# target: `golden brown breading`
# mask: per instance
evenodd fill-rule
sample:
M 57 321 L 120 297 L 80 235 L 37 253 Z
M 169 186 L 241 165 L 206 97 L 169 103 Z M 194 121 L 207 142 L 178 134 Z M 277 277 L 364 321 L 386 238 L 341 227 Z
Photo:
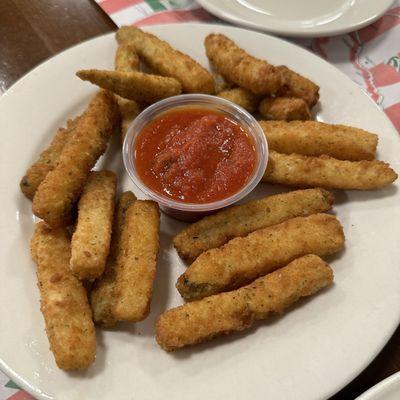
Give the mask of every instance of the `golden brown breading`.
M 278 121 L 259 121 L 268 141 L 269 149 L 286 154 L 296 153 L 311 156 L 327 155 L 338 159 L 355 161 L 362 160 L 370 160 L 374 159 L 378 142 L 378 136 L 374 134 L 358 128 L 342 125 L 335 125 L 314 121 L 294 121 L 290 122 Z
M 219 248 L 209 250 L 201 254 L 178 279 L 176 286 L 181 295 L 187 300 L 195 300 L 224 291 L 235 289 L 257 278 L 281 267 L 296 258 L 311 253 L 321 256 L 332 254 L 340 250 L 344 244 L 344 234 L 340 223 L 334 216 L 326 214 L 315 214 L 307 217 L 299 217 L 288 220 L 280 224 L 255 231 L 244 237 L 235 238 Z
M 97 278 L 103 274 L 108 254 L 109 254 L 115 198 L 117 179 L 115 173 L 108 171 L 92 171 L 89 176 L 78 204 L 78 217 L 76 227 L 71 240 L 71 255 L 70 266 L 72 273 L 81 280 Z
M 128 129 L 130 125 L 136 117 L 142 110 L 142 105 L 135 101 L 126 99 L 120 96 L 116 95 L 117 102 L 118 104 L 122 119 L 121 124 L 121 143 L 123 143 Z
M 284 84 L 281 89 L 278 93 L 279 96 L 300 98 L 306 101 L 306 102 L 311 109 L 319 100 L 319 86 L 318 86 L 310 80 L 286 67 L 287 66 L 278 66 L 277 69 L 282 73 L 284 80 Z
M 90 69 L 77 71 L 76 74 L 80 79 L 88 81 L 98 86 L 124 98 L 140 102 L 152 103 L 165 98 L 180 94 L 182 90 L 180 83 L 175 78 L 166 77 L 144 73 L 139 71 L 123 72 L 118 71 Z
M 233 85 L 225 80 L 221 75 L 217 73 L 213 73 L 213 77 L 215 82 L 215 93 L 219 93 L 223 91 L 226 91 L 233 88 L 234 85 Z
M 249 91 L 242 88 L 237 87 L 232 89 L 224 90 L 218 93 L 217 96 L 228 100 L 240 106 L 249 112 L 253 112 L 257 110 L 257 107 L 260 100 L 258 96 L 255 95 Z
M 151 34 L 133 26 L 123 26 L 117 32 L 116 36 L 119 43 L 129 43 L 133 44 L 141 59 L 153 70 L 159 74 L 174 78 L 181 83 L 183 91 L 189 93 L 200 93 L 213 94 L 215 90 L 213 77 L 207 70 L 189 56 L 173 48 L 166 42 Z
M 170 351 L 209 340 L 217 336 L 228 334 L 234 331 L 241 331 L 248 328 L 257 320 L 265 319 L 271 314 L 281 314 L 302 297 L 311 295 L 333 282 L 333 272 L 329 265 L 317 256 L 313 255 L 307 255 L 293 261 L 286 266 L 270 274 L 260 278 L 248 285 L 237 290 L 216 295 L 171 309 L 161 314 L 156 323 L 156 340 L 163 349 Z
M 133 45 L 128 43 L 124 43 L 119 45 L 116 51 L 114 63 L 115 67 L 115 70 L 123 72 L 129 72 L 139 70 L 140 61 L 138 56 Z
M 85 289 L 77 278 L 73 276 L 69 268 L 70 248 L 70 240 L 67 230 L 63 228 L 51 228 L 43 222 L 39 222 L 36 226 L 32 240 L 35 253 L 33 256 L 38 264 L 37 271 L 38 284 L 41 298 L 41 308 L 45 321 L 47 336 L 58 367 L 64 370 L 81 369 L 86 368 L 94 362 L 96 351 L 96 340 L 95 331 Z
M 115 70 L 123 72 L 131 72 L 139 69 L 139 58 L 137 55 L 133 45 L 128 43 L 126 43 L 118 46 L 115 57 Z M 117 101 L 122 119 L 121 124 L 121 142 L 123 143 L 127 130 L 133 119 L 142 111 L 142 106 L 137 102 L 133 100 L 129 100 L 117 95 L 116 96 Z
M 48 174 L 37 190 L 33 200 L 33 211 L 35 215 L 43 219 L 51 226 L 65 225 L 68 221 L 72 207 L 81 194 L 89 173 L 98 159 L 104 152 L 106 148 L 114 127 L 119 123 L 120 116 L 114 96 L 105 91 L 100 91 L 93 99 L 88 108 L 79 120 L 74 133 L 62 151 L 55 169 Z
M 104 273 L 100 278 L 96 280 L 90 295 L 90 301 L 93 314 L 93 318 L 96 323 L 104 327 L 108 327 L 113 326 L 117 322 L 112 312 L 112 309 L 115 298 L 114 291 L 116 276 L 115 269 L 120 247 L 119 246 L 121 234 L 124 224 L 126 211 L 132 203 L 136 201 L 135 195 L 132 192 L 128 191 L 121 194 L 120 198 L 115 211 L 114 217 L 112 237 L 109 255 Z
M 221 34 L 209 34 L 205 40 L 206 54 L 214 68 L 227 80 L 256 94 L 263 95 L 274 94 L 281 88 L 284 83 L 282 73 L 275 67 L 262 60 L 256 58 L 250 55 L 244 50 L 236 45 L 233 41 Z
M 300 120 L 311 120 L 311 114 L 309 108 L 307 104 L 303 99 L 291 97 L 275 97 L 273 98 L 266 98 L 262 100 L 259 106 L 259 111 L 262 116 L 268 119 L 277 120 L 287 121 Z
M 221 246 L 233 238 L 246 235 L 256 230 L 280 223 L 288 219 L 300 216 L 305 216 L 330 210 L 333 202 L 333 195 L 324 189 L 308 189 L 306 190 L 299 190 L 267 197 L 223 210 L 215 214 L 205 217 L 201 220 L 186 227 L 173 238 L 174 245 L 180 256 L 187 261 L 193 262 L 204 251 Z
M 126 212 L 125 217 L 125 222 L 122 230 L 120 244 L 120 251 L 118 256 L 116 268 L 115 292 L 115 301 L 113 305 L 112 312 L 117 320 L 134 322 L 142 320 L 146 318 L 150 311 L 150 304 L 156 270 L 157 255 L 159 246 L 159 221 L 160 217 L 157 203 L 150 201 L 144 201 L 138 200 L 131 205 Z
M 288 155 L 270 151 L 268 163 L 266 171 L 262 179 L 265 182 L 302 188 L 307 187 L 322 187 L 327 189 L 360 190 L 368 190 L 380 188 L 388 185 L 394 182 L 397 178 L 397 174 L 384 162 L 375 160 L 371 161 L 349 161 L 339 160 L 328 156 L 312 157 L 295 154 Z
M 110 91 L 127 99 L 141 102 L 152 103 L 165 98 L 180 94 L 182 90 L 180 83 L 176 79 L 172 78 L 149 74 L 137 71 L 125 72 L 91 69 L 89 70 L 79 70 L 76 74 L 80 79 L 88 81 L 102 88 Z
M 67 141 L 74 131 L 79 117 L 73 119 L 68 121 L 66 128 L 59 128 L 48 147 L 44 150 L 41 153 L 38 160 L 29 168 L 20 183 L 21 190 L 27 198 L 32 200 L 37 189 L 48 173 L 54 169 L 57 163 L 59 157 Z

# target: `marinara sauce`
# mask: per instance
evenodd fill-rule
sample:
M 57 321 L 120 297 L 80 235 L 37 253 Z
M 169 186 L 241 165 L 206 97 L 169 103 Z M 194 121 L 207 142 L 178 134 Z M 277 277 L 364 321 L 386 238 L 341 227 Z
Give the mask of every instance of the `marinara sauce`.
M 144 184 L 154 191 L 173 200 L 188 203 L 208 203 L 227 198 L 237 192 L 247 183 L 255 168 L 257 156 L 253 141 L 245 128 L 222 113 L 204 108 L 182 108 L 167 112 L 152 121 L 139 133 L 134 145 L 135 165 L 138 174 Z

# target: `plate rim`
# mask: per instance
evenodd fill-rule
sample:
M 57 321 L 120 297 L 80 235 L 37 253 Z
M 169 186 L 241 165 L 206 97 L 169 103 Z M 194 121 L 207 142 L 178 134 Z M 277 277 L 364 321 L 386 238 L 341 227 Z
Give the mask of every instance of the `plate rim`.
M 397 372 L 396 372 L 379 382 L 373 386 L 356 398 L 356 400 L 380 400 L 375 397 L 375 396 L 381 394 L 383 390 L 384 390 L 391 387 L 393 385 L 398 383 L 400 387 L 400 371 L 399 371 Z
M 306 52 L 311 56 L 323 63 L 327 67 L 340 74 L 350 85 L 363 93 L 364 97 L 368 98 L 369 102 L 382 114 L 397 139 L 393 139 L 400 141 L 400 135 L 398 135 L 395 127 L 387 116 L 362 88 L 349 78 L 346 74 L 330 63 L 309 50 L 284 38 L 277 37 L 264 32 L 250 30 L 243 27 L 232 26 L 228 26 L 218 23 L 206 23 L 190 22 L 188 23 L 156 24 L 143 27 L 144 30 L 149 30 L 167 26 L 172 28 L 179 27 L 203 26 L 208 28 L 212 27 L 233 30 L 240 30 L 252 33 L 258 35 L 266 36 L 271 40 L 280 42 L 282 41 L 301 50 Z M 46 59 L 20 78 L 3 93 L 0 97 L 0 106 L 10 94 L 26 80 L 32 76 L 45 65 L 64 53 L 66 53 L 72 49 L 96 40 L 101 40 L 106 37 L 114 35 L 116 31 L 108 32 L 83 41 L 69 47 L 51 57 Z M 399 313 L 397 319 L 392 325 L 381 342 L 360 367 L 358 370 L 349 375 L 347 380 L 344 381 L 332 390 L 329 394 L 330 397 L 337 393 L 355 379 L 358 375 L 362 373 L 366 368 L 379 354 L 390 339 L 397 328 L 400 324 L 400 315 Z M 44 400 L 53 399 L 40 389 L 35 389 L 30 383 L 23 379 L 20 375 L 4 362 L 0 354 L 0 370 L 20 386 L 20 388 L 26 391 L 33 396 Z
M 244 19 L 233 13 L 222 9 L 215 4 L 219 3 L 208 0 L 197 0 L 198 3 L 206 10 L 213 15 L 221 19 L 240 26 L 277 35 L 283 35 L 289 37 L 307 38 L 335 36 L 358 30 L 363 28 L 373 23 L 385 14 L 384 13 L 397 1 L 395 0 L 387 0 L 388 4 L 378 13 L 373 15 L 366 19 L 345 28 L 327 29 L 307 30 L 307 27 L 303 30 L 289 29 L 290 30 L 264 26 L 248 19 Z

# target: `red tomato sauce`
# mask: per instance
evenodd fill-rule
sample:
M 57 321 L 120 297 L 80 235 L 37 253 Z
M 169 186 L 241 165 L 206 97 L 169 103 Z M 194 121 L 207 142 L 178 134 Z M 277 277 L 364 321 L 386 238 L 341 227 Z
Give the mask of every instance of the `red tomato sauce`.
M 187 108 L 174 110 L 163 114 L 148 124 L 139 134 L 135 142 L 135 164 L 137 172 L 143 183 L 156 192 L 176 201 L 188 203 L 207 203 L 217 201 L 229 197 L 240 190 L 247 182 L 255 169 L 256 155 L 254 144 L 248 132 L 239 124 L 221 113 L 206 109 L 198 108 Z

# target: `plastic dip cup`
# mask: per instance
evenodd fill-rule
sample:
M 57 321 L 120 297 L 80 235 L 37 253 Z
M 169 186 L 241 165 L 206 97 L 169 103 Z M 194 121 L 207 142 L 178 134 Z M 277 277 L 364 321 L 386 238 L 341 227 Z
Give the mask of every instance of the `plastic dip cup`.
M 227 100 L 212 95 L 196 94 L 184 94 L 162 100 L 150 106 L 137 116 L 128 129 L 124 140 L 122 152 L 124 164 L 130 178 L 137 187 L 149 198 L 157 202 L 162 211 L 175 218 L 186 221 L 193 221 L 222 209 L 235 203 L 251 192 L 260 181 L 266 169 L 268 157 L 268 145 L 263 130 L 253 116 L 239 106 Z M 208 203 L 189 203 L 172 199 L 152 190 L 141 179 L 137 172 L 135 164 L 135 140 L 146 125 L 163 114 L 175 110 L 188 108 L 207 109 L 219 113 L 240 124 L 248 133 L 253 143 L 256 154 L 255 167 L 244 186 L 240 190 L 226 198 Z

